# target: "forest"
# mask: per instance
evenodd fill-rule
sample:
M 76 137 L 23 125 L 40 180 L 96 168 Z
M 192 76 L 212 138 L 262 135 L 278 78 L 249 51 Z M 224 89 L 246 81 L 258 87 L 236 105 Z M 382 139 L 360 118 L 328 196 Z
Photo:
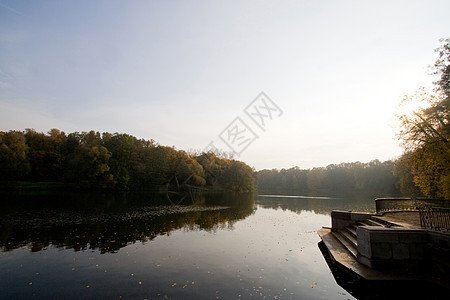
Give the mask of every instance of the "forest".
M 65 188 L 82 189 L 127 190 L 154 190 L 162 187 L 169 183 L 175 177 L 180 183 L 186 182 L 194 186 L 208 189 L 241 192 L 247 192 L 254 190 L 254 180 L 252 168 L 242 162 L 228 158 L 224 155 L 212 153 L 191 154 L 173 147 L 163 146 L 152 140 L 139 139 L 129 134 L 89 132 L 75 132 L 67 134 L 57 129 L 52 129 L 46 134 L 27 128 L 24 132 L 18 131 L 0 132 L 0 180 L 3 184 L 20 181 L 61 183 Z
M 64 188 L 116 190 L 154 190 L 168 184 L 175 175 L 180 183 L 187 180 L 190 185 L 216 190 L 246 192 L 254 190 L 256 184 L 259 193 L 272 193 L 302 195 L 321 195 L 340 194 L 350 191 L 358 191 L 375 193 L 381 195 L 400 195 L 399 177 L 395 175 L 395 162 L 391 161 L 382 162 L 375 160 L 368 163 L 346 163 L 308 170 L 303 170 L 297 167 L 284 170 L 263 170 L 256 173 L 245 163 L 231 159 L 226 154 L 214 153 L 190 153 L 170 147 L 160 145 L 152 140 L 139 139 L 129 134 L 89 132 L 75 132 L 67 134 L 54 128 L 47 133 L 38 132 L 27 128 L 24 132 L 18 131 L 0 132 L 0 181 L 7 183 L 17 181 L 61 183 Z
M 332 164 L 325 167 L 321 167 L 310 169 L 301 169 L 298 167 L 287 169 L 260 170 L 257 174 L 258 191 L 261 193 L 272 194 L 311 195 L 318 196 L 345 195 L 351 193 L 370 193 L 378 197 L 387 196 L 398 196 L 402 194 L 399 188 L 399 177 L 395 175 L 395 162 L 391 161 L 380 162 L 379 160 L 374 160 L 368 163 L 355 162 L 351 163 Z

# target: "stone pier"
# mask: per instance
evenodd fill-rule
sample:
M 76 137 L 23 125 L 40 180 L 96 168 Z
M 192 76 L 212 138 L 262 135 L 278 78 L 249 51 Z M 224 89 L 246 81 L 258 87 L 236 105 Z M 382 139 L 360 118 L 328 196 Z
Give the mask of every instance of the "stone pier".
M 347 282 L 352 282 L 350 289 L 357 290 L 364 286 L 400 286 L 413 288 L 422 285 L 432 286 L 435 293 L 450 293 L 450 233 L 421 228 L 419 218 L 419 212 L 408 208 L 407 211 L 386 211 L 382 213 L 362 213 L 347 211 L 335 211 L 331 212 L 332 228 L 323 228 L 317 232 L 322 240 L 319 246 L 333 272 L 340 271 L 338 277 L 342 279 L 343 273 L 348 278 Z M 404 208 L 407 203 L 405 199 L 400 199 Z M 390 203 L 394 200 L 389 198 Z

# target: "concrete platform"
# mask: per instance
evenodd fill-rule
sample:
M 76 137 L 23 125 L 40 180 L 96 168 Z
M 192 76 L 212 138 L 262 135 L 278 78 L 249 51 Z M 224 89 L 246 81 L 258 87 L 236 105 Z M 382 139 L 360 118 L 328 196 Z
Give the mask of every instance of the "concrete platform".
M 356 258 L 352 255 L 332 233 L 330 228 L 323 228 L 318 231 L 321 240 L 319 247 L 337 283 L 358 299 L 447 299 L 450 290 L 445 287 L 447 282 L 440 282 L 435 278 L 431 278 L 424 273 L 416 272 L 409 274 L 404 269 L 378 270 L 372 269 L 358 262 Z
M 417 229 L 421 228 L 419 213 L 418 211 L 410 211 L 404 212 L 398 211 L 400 212 L 388 212 L 383 214 L 379 216 L 373 217 L 375 218 L 387 221 L 388 222 L 407 228 L 412 228 Z
M 345 268 L 354 273 L 362 279 L 367 280 L 424 280 L 424 277 L 406 275 L 395 271 L 381 271 L 372 269 L 358 262 L 354 256 L 343 246 L 341 242 L 336 239 L 329 228 L 323 228 L 318 231 L 318 233 L 336 264 L 340 264 L 341 268 Z

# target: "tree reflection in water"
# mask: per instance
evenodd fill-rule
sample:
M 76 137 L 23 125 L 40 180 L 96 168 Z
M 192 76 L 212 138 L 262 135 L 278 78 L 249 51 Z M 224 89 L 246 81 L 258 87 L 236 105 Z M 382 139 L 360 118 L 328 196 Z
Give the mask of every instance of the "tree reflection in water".
M 2 202 L 3 209 L 0 213 L 0 247 L 3 252 L 26 246 L 33 252 L 44 250 L 51 245 L 77 251 L 89 249 L 107 253 L 116 252 L 127 245 L 138 242 L 146 243 L 161 235 L 170 235 L 171 231 L 182 229 L 190 231 L 214 231 L 218 229 L 233 229 L 233 223 L 255 213 L 254 198 L 252 194 L 203 195 L 197 199 L 194 205 L 185 206 L 181 205 L 172 205 L 161 195 L 141 192 L 143 193 L 69 193 L 65 194 L 57 193 L 52 194 L 36 193 L 8 194 L 4 195 Z
M 370 194 L 358 193 L 357 194 L 343 195 L 330 195 L 330 197 L 299 196 L 279 195 L 259 195 L 258 197 L 257 204 L 262 207 L 267 208 L 287 210 L 297 213 L 301 213 L 303 211 L 310 211 L 319 214 L 330 215 L 332 210 L 370 211 L 375 211 L 375 199 L 379 196 Z

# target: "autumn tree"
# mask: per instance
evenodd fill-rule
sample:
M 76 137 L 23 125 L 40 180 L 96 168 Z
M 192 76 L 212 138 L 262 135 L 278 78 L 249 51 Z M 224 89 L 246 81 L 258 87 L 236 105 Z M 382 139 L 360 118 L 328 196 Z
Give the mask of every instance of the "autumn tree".
M 223 176 L 223 172 L 226 166 L 230 165 L 230 160 L 223 158 L 218 157 L 216 154 L 210 151 L 203 153 L 196 157 L 197 162 L 201 165 L 204 171 L 204 175 L 205 179 L 207 185 L 212 186 L 217 186 L 222 180 Z
M 434 84 L 435 88 L 430 92 L 422 88 L 412 95 L 406 95 L 403 100 L 403 104 L 407 104 L 415 101 L 421 101 L 422 107 L 411 112 L 400 115 L 401 127 L 399 134 L 399 139 L 402 140 L 407 156 L 403 156 L 403 163 L 407 165 L 411 170 L 414 182 L 426 196 L 450 199 L 450 90 L 449 86 L 450 72 L 450 39 L 442 40 L 443 44 L 436 50 L 440 55 L 434 65 L 434 74 L 438 76 L 438 80 Z
M 12 131 L 6 132 L 0 132 L 0 181 L 7 181 L 21 180 L 63 182 L 72 187 L 78 188 L 128 190 L 157 189 L 168 184 L 175 176 L 180 183 L 185 182 L 196 187 L 212 187 L 218 190 L 249 191 L 254 188 L 253 172 L 250 167 L 241 162 L 231 160 L 227 157 L 209 153 L 190 153 L 170 147 L 159 145 L 152 140 L 138 139 L 132 135 L 118 133 L 80 132 L 75 132 L 67 134 L 57 129 L 52 129 L 47 133 L 37 132 L 32 129 L 26 129 L 25 132 Z
M 232 160 L 227 168 L 225 168 L 223 176 L 223 183 L 225 187 L 229 190 L 237 192 L 248 192 L 253 191 L 254 187 L 254 183 L 253 170 L 249 166 L 242 162 L 234 160 Z

